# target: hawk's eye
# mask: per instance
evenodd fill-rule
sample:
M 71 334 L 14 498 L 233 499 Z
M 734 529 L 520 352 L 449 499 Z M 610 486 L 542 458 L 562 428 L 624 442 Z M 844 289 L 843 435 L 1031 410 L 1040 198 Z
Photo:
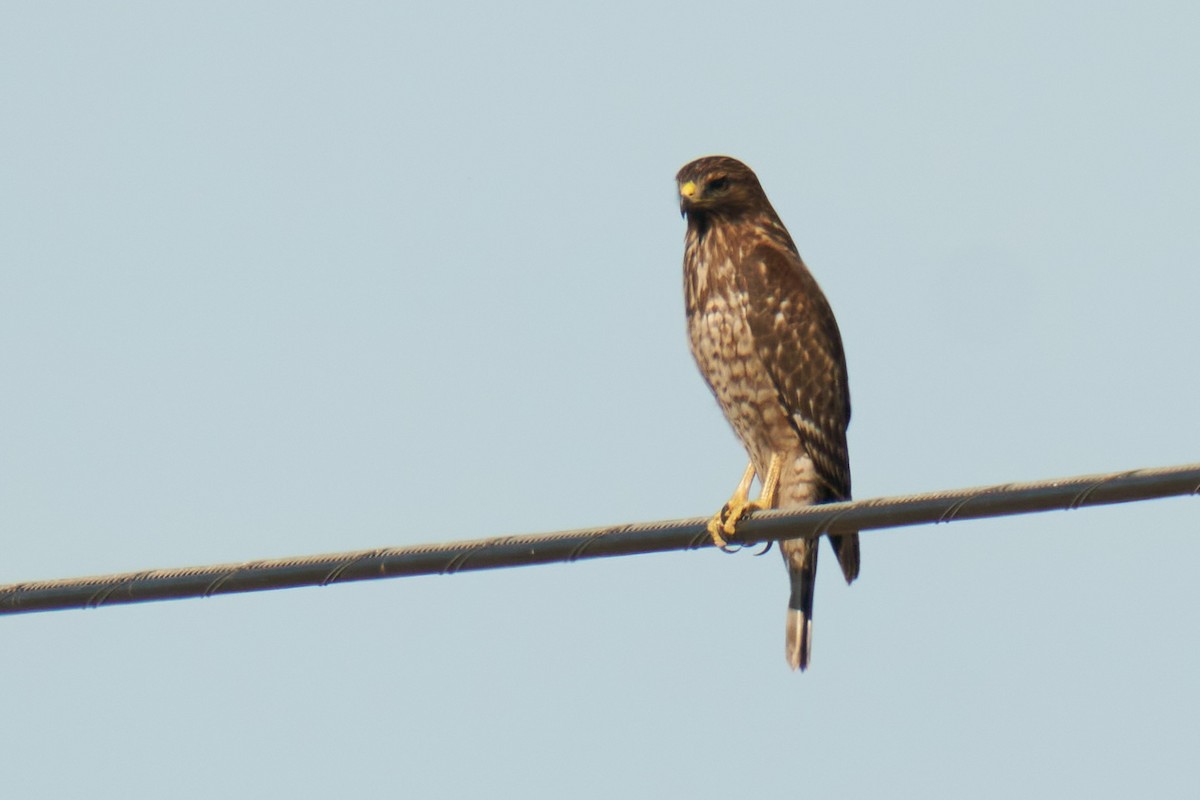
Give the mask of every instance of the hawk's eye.
M 711 180 L 707 185 L 708 192 L 713 193 L 718 193 L 723 191 L 729 187 L 729 180 L 723 177 Z

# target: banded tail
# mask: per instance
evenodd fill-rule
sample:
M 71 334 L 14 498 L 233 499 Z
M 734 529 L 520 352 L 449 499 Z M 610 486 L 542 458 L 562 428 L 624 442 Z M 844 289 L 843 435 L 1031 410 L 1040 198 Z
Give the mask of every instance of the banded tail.
M 812 641 L 812 620 L 819 539 L 811 540 L 797 539 L 781 542 L 781 547 L 787 566 L 791 583 L 791 593 L 788 605 L 786 632 L 786 658 L 791 669 L 806 669 L 810 661 Z
M 781 547 L 787 566 L 791 583 L 791 592 L 787 613 L 785 654 L 791 670 L 806 670 L 811 657 L 813 608 L 819 543 L 820 538 L 811 540 L 798 539 L 781 542 Z M 859 569 L 859 534 L 846 534 L 830 538 L 847 583 L 851 583 L 857 577 Z

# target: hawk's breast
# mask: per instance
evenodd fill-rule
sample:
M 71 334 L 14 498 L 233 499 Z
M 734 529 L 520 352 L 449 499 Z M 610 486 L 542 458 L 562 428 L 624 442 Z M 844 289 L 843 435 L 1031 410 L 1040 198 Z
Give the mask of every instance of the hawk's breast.
M 747 317 L 747 296 L 737 285 L 731 258 L 708 259 L 701 257 L 688 260 L 687 287 L 691 303 L 688 322 L 690 347 L 701 373 L 713 392 L 723 412 L 750 455 L 760 475 L 764 475 L 772 452 L 798 453 L 802 446 L 766 367 L 761 360 Z

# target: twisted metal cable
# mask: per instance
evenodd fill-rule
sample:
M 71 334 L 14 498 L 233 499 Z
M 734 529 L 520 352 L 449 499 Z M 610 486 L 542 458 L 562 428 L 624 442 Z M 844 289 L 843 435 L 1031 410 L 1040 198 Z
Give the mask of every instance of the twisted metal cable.
M 200 567 L 151 570 L 104 576 L 20 583 L 0 587 L 0 615 L 187 598 L 405 576 L 439 574 L 698 548 L 711 546 L 705 518 L 659 521 L 536 535 L 522 535 L 440 544 L 431 544 Z M 776 540 L 1055 510 L 1062 510 L 1200 493 L 1199 463 L 1179 466 L 828 504 L 797 510 L 759 512 L 739 524 L 736 544 L 749 545 Z

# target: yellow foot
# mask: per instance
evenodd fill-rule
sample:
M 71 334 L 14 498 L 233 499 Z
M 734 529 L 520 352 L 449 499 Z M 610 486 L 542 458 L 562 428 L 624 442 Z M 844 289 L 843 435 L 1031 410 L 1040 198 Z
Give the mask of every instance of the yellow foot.
M 717 514 L 712 517 L 707 526 L 708 532 L 715 546 L 726 552 L 734 552 L 728 545 L 727 537 L 735 534 L 737 522 L 752 509 L 749 499 L 749 490 L 756 473 L 752 462 L 747 468 L 738 486 L 730 499 Z
M 747 468 L 733 495 L 720 511 L 709 520 L 707 530 L 715 546 L 726 552 L 734 552 L 728 545 L 728 537 L 735 535 L 737 523 L 752 511 L 774 508 L 777 499 L 778 485 L 782 468 L 782 457 L 773 453 L 759 498 L 753 501 L 749 500 L 749 490 L 756 473 L 752 462 Z
M 728 538 L 736 534 L 736 527 L 739 521 L 752 511 L 760 510 L 768 507 L 757 500 L 752 501 L 744 497 L 735 497 L 723 506 L 721 510 L 710 519 L 707 526 L 708 532 L 715 546 L 726 552 L 734 552 L 728 545 Z

